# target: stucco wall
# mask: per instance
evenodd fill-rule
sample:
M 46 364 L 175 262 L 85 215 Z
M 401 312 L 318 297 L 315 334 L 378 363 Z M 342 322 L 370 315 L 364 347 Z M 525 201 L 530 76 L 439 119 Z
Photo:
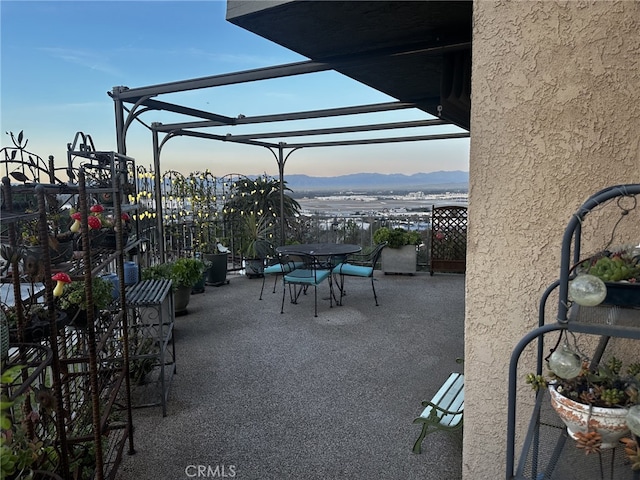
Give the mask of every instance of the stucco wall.
M 561 238 L 568 218 L 589 195 L 607 186 L 640 181 L 640 2 L 518 2 L 481 0 L 474 4 L 469 230 L 466 311 L 466 387 L 463 469 L 465 479 L 504 478 L 507 401 L 507 375 L 510 353 L 520 338 L 537 324 L 539 295 L 558 275 Z M 637 224 L 620 232 L 621 240 L 640 237 Z M 596 248 L 603 236 L 593 235 L 591 248 Z

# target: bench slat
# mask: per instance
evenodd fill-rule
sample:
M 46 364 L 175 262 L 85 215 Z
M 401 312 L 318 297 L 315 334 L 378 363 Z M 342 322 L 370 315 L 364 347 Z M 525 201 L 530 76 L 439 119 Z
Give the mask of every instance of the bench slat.
M 448 413 L 440 412 L 437 408 L 435 414 L 440 417 L 439 423 L 444 427 L 455 428 L 462 420 L 463 416 L 462 411 L 464 407 L 464 375 L 457 373 L 452 373 L 442 386 L 434 396 L 431 401 L 422 403 L 427 406 L 421 414 L 420 418 L 428 419 L 433 413 L 435 404 L 440 409 L 452 412 L 461 412 L 459 413 Z
M 429 426 L 437 427 L 431 431 L 442 430 L 454 430 L 462 427 L 464 403 L 464 375 L 459 373 L 451 373 L 447 379 L 430 401 L 423 401 L 422 404 L 425 407 L 421 415 L 414 420 L 414 423 L 422 423 L 422 430 L 412 449 L 414 453 L 421 453 L 421 443 L 425 436 L 429 433 Z
M 444 409 L 450 410 L 449 407 L 455 399 L 460 391 L 463 387 L 463 375 L 458 373 L 452 373 L 440 389 L 434 396 L 430 402 L 440 405 Z

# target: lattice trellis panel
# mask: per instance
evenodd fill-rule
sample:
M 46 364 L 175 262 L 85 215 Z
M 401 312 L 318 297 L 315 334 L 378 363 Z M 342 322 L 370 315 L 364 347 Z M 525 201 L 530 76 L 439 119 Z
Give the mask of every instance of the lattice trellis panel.
M 467 214 L 467 207 L 461 206 L 445 206 L 437 207 L 432 208 L 432 228 L 430 273 L 439 272 L 451 272 L 464 273 L 466 269 Z

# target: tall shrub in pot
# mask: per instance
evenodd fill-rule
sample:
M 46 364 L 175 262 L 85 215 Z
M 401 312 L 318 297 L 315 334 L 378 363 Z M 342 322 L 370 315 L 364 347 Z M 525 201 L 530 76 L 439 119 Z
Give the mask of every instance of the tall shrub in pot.
M 245 271 L 247 276 L 252 277 L 259 277 L 263 275 L 265 260 L 272 250 L 272 245 L 270 241 L 272 237 L 273 224 L 270 217 L 266 215 L 260 215 L 255 212 L 251 212 L 244 216 L 244 232 L 246 245 L 243 251 L 243 259 L 245 263 Z

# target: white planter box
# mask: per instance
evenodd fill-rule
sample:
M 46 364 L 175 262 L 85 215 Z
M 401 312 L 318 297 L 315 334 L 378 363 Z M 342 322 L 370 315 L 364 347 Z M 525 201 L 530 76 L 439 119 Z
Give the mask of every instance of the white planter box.
M 386 274 L 390 273 L 395 274 L 416 274 L 417 256 L 417 249 L 415 245 L 406 245 L 400 248 L 384 248 L 381 255 L 382 267 L 382 271 Z

